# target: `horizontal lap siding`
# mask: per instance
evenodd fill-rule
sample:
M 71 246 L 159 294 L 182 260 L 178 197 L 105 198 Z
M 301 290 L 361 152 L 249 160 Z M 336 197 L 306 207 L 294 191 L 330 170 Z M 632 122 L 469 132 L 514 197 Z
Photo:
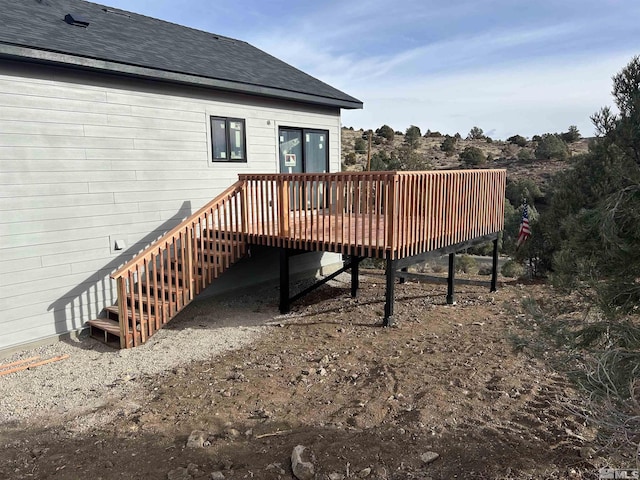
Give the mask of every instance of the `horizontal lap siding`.
M 246 97 L 215 94 L 203 90 L 154 85 L 137 80 L 116 80 L 93 74 L 75 74 L 59 69 L 4 63 L 0 66 L 0 312 L 0 349 L 77 329 L 114 301 L 115 286 L 108 275 L 147 245 L 234 182 L 239 173 L 278 171 L 277 124 L 327 129 L 330 133 L 332 170 L 339 170 L 339 112 L 322 109 L 307 111 L 301 107 Z M 208 127 L 209 114 L 246 119 L 248 163 L 211 163 Z M 125 251 L 112 251 L 115 240 L 125 241 Z

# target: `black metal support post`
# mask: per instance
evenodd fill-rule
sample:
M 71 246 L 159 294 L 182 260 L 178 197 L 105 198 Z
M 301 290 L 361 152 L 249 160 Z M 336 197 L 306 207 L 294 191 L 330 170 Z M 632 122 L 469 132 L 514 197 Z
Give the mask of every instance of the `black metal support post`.
M 498 262 L 498 239 L 496 238 L 493 242 L 493 253 L 492 272 L 490 292 L 494 292 L 497 291 L 497 284 Z
M 280 248 L 280 302 L 279 307 L 280 313 L 285 314 L 290 312 L 289 284 L 289 253 L 287 248 Z
M 386 327 L 392 326 L 394 322 L 393 316 L 394 312 L 394 299 L 395 279 L 397 267 L 397 260 L 393 260 L 391 256 L 392 252 L 388 252 L 386 260 L 386 282 L 385 305 L 385 314 L 383 324 Z
M 448 287 L 446 301 L 447 304 L 455 304 L 454 290 L 455 280 L 455 253 L 449 253 L 449 262 L 448 277 L 447 281 Z
M 351 258 L 351 297 L 354 298 L 357 296 L 357 292 L 359 288 L 359 264 L 362 259 L 363 258 L 355 256 Z

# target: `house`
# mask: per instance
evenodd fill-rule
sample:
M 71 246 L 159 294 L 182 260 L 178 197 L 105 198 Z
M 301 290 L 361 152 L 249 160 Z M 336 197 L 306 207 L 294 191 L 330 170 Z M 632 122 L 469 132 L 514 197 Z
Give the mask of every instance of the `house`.
M 362 109 L 362 102 L 244 42 L 81 0 L 0 0 L 0 265 L 0 352 L 78 330 L 116 300 L 115 284 L 109 275 L 134 255 L 236 181 L 238 173 L 319 172 L 340 170 L 340 109 Z M 336 255 L 311 255 L 300 263 L 299 269 L 314 268 L 336 261 Z

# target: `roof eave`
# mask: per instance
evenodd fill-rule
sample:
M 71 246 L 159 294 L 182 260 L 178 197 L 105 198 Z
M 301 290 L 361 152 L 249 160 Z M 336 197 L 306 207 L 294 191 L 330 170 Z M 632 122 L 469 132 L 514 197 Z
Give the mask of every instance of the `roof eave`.
M 363 109 L 363 103 L 356 100 L 352 101 L 308 94 L 304 93 L 213 78 L 168 71 L 92 58 L 84 57 L 62 53 L 0 43 L 0 57 L 10 58 L 16 60 L 62 65 L 63 66 L 94 70 L 120 75 L 151 79 L 181 84 L 212 88 L 233 92 L 249 94 L 265 97 L 289 100 L 319 105 L 350 109 Z

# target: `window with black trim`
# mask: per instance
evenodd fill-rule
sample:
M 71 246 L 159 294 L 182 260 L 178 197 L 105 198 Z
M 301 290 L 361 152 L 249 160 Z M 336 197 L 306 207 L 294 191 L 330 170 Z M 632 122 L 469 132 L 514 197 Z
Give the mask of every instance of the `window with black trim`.
M 236 118 L 216 117 L 211 116 L 211 123 L 212 160 L 215 162 L 247 162 L 246 147 L 245 120 Z

